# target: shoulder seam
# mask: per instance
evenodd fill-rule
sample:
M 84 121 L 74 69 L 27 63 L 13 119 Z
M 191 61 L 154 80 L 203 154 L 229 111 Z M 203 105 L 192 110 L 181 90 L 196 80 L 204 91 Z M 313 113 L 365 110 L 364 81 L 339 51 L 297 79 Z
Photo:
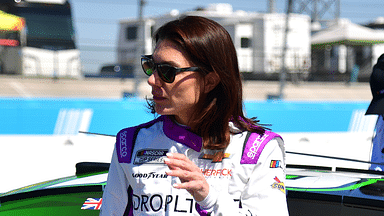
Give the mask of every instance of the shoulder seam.
M 125 128 L 121 130 L 117 133 L 116 140 L 116 149 L 119 163 L 131 163 L 131 160 L 133 151 L 137 136 L 141 128 L 148 128 L 160 121 L 163 120 L 161 116 L 158 118 L 153 120 L 146 123 L 141 124 L 137 126 Z
M 259 158 L 264 148 L 267 144 L 270 141 L 275 138 L 281 138 L 281 136 L 273 132 L 267 131 L 263 134 L 253 133 L 248 132 L 247 136 L 244 142 L 243 150 L 241 159 L 240 163 L 243 164 L 257 164 Z

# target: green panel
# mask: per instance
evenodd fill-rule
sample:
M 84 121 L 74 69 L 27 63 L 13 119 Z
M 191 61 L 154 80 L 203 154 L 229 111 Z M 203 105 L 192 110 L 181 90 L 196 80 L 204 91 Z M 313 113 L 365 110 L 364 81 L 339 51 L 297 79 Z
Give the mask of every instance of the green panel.
M 81 208 L 83 204 L 87 198 L 102 198 L 102 192 L 88 192 L 86 193 L 80 193 L 64 194 L 49 196 L 37 197 L 23 200 L 19 201 L 14 201 L 2 203 L 0 207 L 0 216 L 5 216 L 44 215 L 99 215 L 99 210 L 82 210 Z

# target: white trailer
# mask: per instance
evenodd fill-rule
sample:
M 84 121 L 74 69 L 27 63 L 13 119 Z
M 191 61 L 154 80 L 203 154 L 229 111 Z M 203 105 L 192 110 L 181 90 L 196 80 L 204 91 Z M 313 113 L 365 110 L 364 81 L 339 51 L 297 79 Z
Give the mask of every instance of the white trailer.
M 146 18 L 141 21 L 136 19 L 122 20 L 120 22 L 118 46 L 118 62 L 121 64 L 132 64 L 139 71 L 140 55 L 152 53 L 154 48 L 152 38 L 154 31 L 166 22 L 176 19 L 183 15 L 191 15 L 207 17 L 223 25 L 231 36 L 237 51 L 240 71 L 246 74 L 251 74 L 256 75 L 262 73 L 270 74 L 281 72 L 281 68 L 285 27 L 285 14 L 269 13 L 253 13 L 241 11 L 233 11 L 231 5 L 227 4 L 213 4 L 203 9 L 187 12 L 180 14 L 176 11 L 172 11 L 168 14 L 156 17 Z M 287 43 L 286 66 L 288 72 L 297 73 L 308 72 L 311 62 L 311 43 L 310 45 L 311 32 L 310 28 L 311 24 L 310 17 L 306 15 L 296 14 L 289 15 L 289 27 Z
M 21 43 L 15 46 L 10 46 L 2 44 L 0 48 L 0 64 L 1 68 L 0 73 L 5 74 L 16 74 L 30 76 L 57 77 L 68 77 L 77 78 L 81 77 L 81 71 L 80 52 L 76 47 L 74 30 L 72 22 L 72 16 L 70 4 L 67 0 L 22 0 L 18 1 L 12 0 L 5 0 L 5 3 L 0 4 L 0 10 L 24 18 L 25 22 L 25 26 L 16 37 Z

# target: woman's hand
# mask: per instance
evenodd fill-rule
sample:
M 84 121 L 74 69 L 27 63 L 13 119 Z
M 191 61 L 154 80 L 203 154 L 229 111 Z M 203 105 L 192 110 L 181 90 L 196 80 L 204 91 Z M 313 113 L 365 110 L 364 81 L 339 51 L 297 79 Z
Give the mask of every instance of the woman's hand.
M 193 196 L 195 200 L 199 202 L 203 200 L 208 196 L 209 190 L 209 186 L 199 167 L 198 167 L 190 160 L 183 154 L 177 153 L 168 153 L 166 159 L 165 157 L 164 163 L 168 165 L 170 171 L 166 172 L 167 175 L 177 177 L 180 179 L 181 183 L 179 184 L 174 184 L 173 187 L 180 189 L 185 189 Z

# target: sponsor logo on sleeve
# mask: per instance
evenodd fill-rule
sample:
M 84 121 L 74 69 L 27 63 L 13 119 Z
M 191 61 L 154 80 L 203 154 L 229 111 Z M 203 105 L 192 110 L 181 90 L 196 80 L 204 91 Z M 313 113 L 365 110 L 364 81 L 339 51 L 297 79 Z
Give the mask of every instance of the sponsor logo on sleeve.
M 127 138 L 126 140 L 127 135 L 127 131 L 125 131 L 121 133 L 120 136 L 120 156 L 122 157 L 126 157 L 128 153 L 127 152 L 128 148 L 127 150 Z
M 281 161 L 279 160 L 271 160 L 270 164 L 270 168 L 281 168 L 282 166 L 281 165 Z
M 169 151 L 166 149 L 144 149 L 136 152 L 135 158 L 134 160 L 134 164 L 138 165 L 141 164 L 164 164 L 164 158 L 166 157 L 166 153 Z
M 277 189 L 284 193 L 285 195 L 285 186 L 284 182 L 282 182 L 277 178 L 279 177 L 276 177 L 274 178 L 275 182 L 270 186 L 274 189 Z
M 254 142 L 252 143 L 252 147 L 250 148 L 248 153 L 247 154 L 248 157 L 252 159 L 254 159 L 257 155 L 258 151 L 260 147 L 263 142 L 269 135 L 265 134 L 263 136 L 256 138 Z

